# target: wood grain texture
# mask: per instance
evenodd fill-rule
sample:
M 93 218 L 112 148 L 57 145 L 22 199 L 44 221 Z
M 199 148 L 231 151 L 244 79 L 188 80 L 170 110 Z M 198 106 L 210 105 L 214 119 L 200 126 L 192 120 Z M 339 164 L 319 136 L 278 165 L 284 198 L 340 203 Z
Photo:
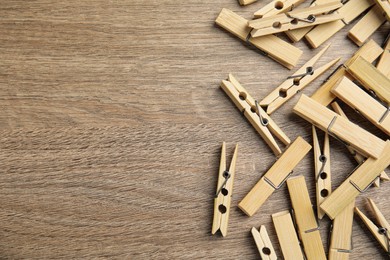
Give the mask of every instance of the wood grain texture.
M 276 159 L 268 147 L 226 97 L 218 84 L 230 73 L 235 74 L 250 93 L 259 100 L 267 95 L 290 75 L 290 71 L 244 44 L 213 24 L 221 9 L 227 7 L 248 19 L 268 1 L 260 1 L 242 8 L 236 0 L 191 0 L 179 3 L 171 0 L 63 1 L 32 1 L 10 0 L 0 4 L 0 257 L 7 259 L 129 258 L 134 259 L 258 259 L 258 253 L 250 232 L 251 227 L 265 225 L 279 257 L 281 253 L 270 215 L 291 208 L 285 185 L 262 206 L 262 213 L 248 219 L 236 206 Z M 225 141 L 230 149 L 237 142 L 240 147 L 237 164 L 228 237 L 210 236 L 213 210 L 213 197 L 217 181 L 221 141 Z M 298 99 L 298 94 L 271 116 L 293 141 L 300 134 L 307 141 L 311 140 L 311 126 L 290 111 Z M 362 259 L 370 257 L 387 259 L 383 251 L 360 222 L 355 221 L 353 228 L 354 251 L 349 259 Z M 355 166 L 353 158 L 339 142 L 331 138 L 332 184 L 335 189 Z M 348 25 L 331 39 L 332 44 L 326 56 L 320 61 L 319 67 L 340 55 L 346 61 L 358 48 L 345 37 L 353 25 Z M 309 154 L 294 171 L 305 176 L 312 203 L 315 195 L 313 156 Z M 387 193 L 390 183 L 386 182 L 378 189 L 370 188 L 366 195 L 374 200 L 386 217 L 390 215 Z M 380 137 L 384 135 L 342 104 L 349 117 Z M 309 49 L 303 41 L 294 45 L 305 51 L 297 68 L 319 51 Z M 328 75 L 327 72 L 303 91 L 310 97 Z M 321 238 L 326 245 L 329 220 L 320 220 Z M 378 43 L 383 40 L 389 28 L 388 23 L 372 36 Z M 366 210 L 361 197 L 357 197 L 357 206 Z

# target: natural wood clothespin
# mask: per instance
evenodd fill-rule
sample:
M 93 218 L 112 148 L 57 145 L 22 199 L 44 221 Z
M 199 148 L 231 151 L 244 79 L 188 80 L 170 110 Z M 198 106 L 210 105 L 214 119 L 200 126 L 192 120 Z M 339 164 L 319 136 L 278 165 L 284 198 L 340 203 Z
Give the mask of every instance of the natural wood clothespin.
M 365 215 L 356 207 L 355 210 L 356 214 L 360 217 L 369 230 L 374 236 L 379 243 L 386 252 L 390 253 L 390 226 L 384 216 L 381 212 L 376 205 L 373 200 L 369 199 L 368 198 L 368 202 L 378 224 L 378 225 L 374 224 L 374 222 L 372 221 Z
M 376 4 L 381 8 L 385 15 L 388 21 L 390 21 L 390 1 L 388 0 L 375 0 Z
M 323 24 L 317 26 L 304 36 L 306 39 L 313 48 L 317 48 L 323 43 L 331 37 L 345 26 L 351 22 L 375 3 L 371 0 L 351 0 L 347 2 L 335 12 L 342 16 L 342 20 L 340 20 Z
M 228 9 L 223 8 L 215 22 L 221 27 L 234 35 L 242 40 L 247 42 L 260 50 L 266 55 L 288 68 L 291 69 L 297 64 L 303 52 L 300 49 L 273 35 L 269 35 L 264 37 L 260 37 L 254 38 L 250 37 L 251 28 L 248 27 L 248 20 L 240 16 Z
M 254 239 L 259 252 L 262 260 L 276 260 L 277 258 L 276 253 L 269 237 L 265 226 L 263 224 L 258 231 L 254 226 L 251 230 L 252 235 Z
M 301 161 L 310 150 L 312 146 L 305 141 L 305 140 L 300 137 L 298 137 L 287 149 L 275 163 L 264 175 L 259 181 L 244 198 L 239 204 L 238 207 L 249 216 L 252 216 L 263 204 L 274 191 L 279 189 L 284 183 L 292 173 L 297 164 Z
M 262 18 L 271 16 L 288 11 L 290 11 L 297 6 L 304 2 L 304 0 L 273 0 L 259 10 L 254 13 L 255 18 Z
M 383 50 L 375 41 L 371 40 L 365 44 L 355 53 L 351 59 L 345 62 L 343 66 L 339 66 L 325 81 L 321 87 L 312 95 L 312 99 L 316 100 L 319 103 L 327 107 L 336 97 L 332 92 L 331 94 L 331 89 L 337 84 L 342 77 L 346 76 L 353 78 L 346 71 L 346 67 L 354 60 L 359 56 L 371 63 L 379 57 L 383 52 Z
M 329 47 L 331 45 L 328 45 L 304 65 L 293 75 L 289 77 L 278 87 L 260 102 L 260 106 L 269 114 L 271 114 L 286 102 L 326 71 L 340 60 L 340 58 L 337 58 L 330 62 L 318 68 L 314 68 L 315 63 L 320 59 Z
M 366 158 L 364 157 L 349 146 L 346 146 L 347 148 L 358 164 L 360 164 L 364 162 Z M 348 118 L 337 102 L 336 101 L 331 104 L 331 105 L 334 111 L 340 115 L 348 120 Z M 380 180 L 387 181 L 389 181 L 390 179 L 388 175 L 387 175 L 385 171 L 384 171 L 380 174 L 380 178 L 377 178 L 374 183 L 375 186 L 378 187 L 380 186 Z
M 388 41 L 385 43 L 384 51 L 382 55 L 377 64 L 377 69 L 382 73 L 388 78 L 390 78 L 390 40 L 386 40 Z M 389 35 L 390 37 L 390 34 Z
M 235 173 L 235 168 L 237 157 L 238 145 L 236 145 L 232 159 L 229 169 L 227 169 L 226 160 L 226 145 L 223 141 L 221 155 L 219 172 L 218 177 L 217 190 L 214 201 L 214 214 L 212 228 L 212 234 L 215 234 L 219 229 L 224 238 L 227 234 L 228 223 L 229 217 L 231 200 L 233 188 L 233 184 Z
M 299 235 L 302 241 L 306 256 L 308 260 L 326 260 L 326 257 L 320 235 L 318 223 L 316 218 L 314 214 L 313 207 L 311 203 L 305 180 L 303 176 L 298 176 L 287 179 L 287 184 L 292 204 L 294 211 L 295 219 L 297 224 Z
M 331 228 L 329 251 L 329 260 L 337 260 L 342 259 L 349 260 L 349 255 L 352 251 L 353 247 L 352 236 L 352 230 L 355 200 L 354 200 L 338 215 L 337 215 L 333 221 Z
M 304 260 L 304 258 L 300 244 L 294 225 L 291 215 L 289 211 L 284 211 L 272 215 L 272 219 L 274 224 L 278 239 L 284 258 L 288 260 Z
M 237 107 L 245 116 L 252 125 L 260 135 L 271 148 L 275 155 L 279 156 L 282 152 L 277 143 L 274 136 L 275 136 L 286 145 L 290 144 L 290 140 L 284 133 L 276 124 L 265 112 L 258 104 L 256 100 L 252 98 L 249 94 L 244 88 L 236 79 L 232 74 L 229 74 L 228 81 L 222 80 L 221 87 L 230 98 L 234 102 Z
M 361 57 L 357 57 L 348 67 L 348 72 L 356 78 L 366 89 L 370 91 L 383 101 L 390 105 L 390 79 L 383 75 L 380 71 L 367 61 Z
M 294 112 L 317 127 L 339 140 L 347 143 L 360 153 L 366 156 L 370 156 L 376 158 L 380 157 L 385 147 L 385 142 L 362 128 L 346 119 L 310 98 L 303 94 L 296 105 L 293 109 Z
M 350 80 L 345 77 L 332 89 L 332 93 L 334 94 L 351 107 L 356 110 L 376 126 L 388 135 L 390 136 L 390 107 L 387 105 L 386 107 L 363 90 Z
M 390 140 L 387 140 L 385 148 L 379 158 L 375 159 L 371 157 L 367 158 L 335 191 L 321 204 L 321 208 L 332 220 L 350 203 L 361 193 L 367 190 L 375 180 L 375 179 L 379 177 L 382 171 L 387 168 L 390 163 Z
M 259 0 L 239 0 L 240 5 L 248 5 L 253 3 Z
M 351 40 L 355 42 L 358 46 L 361 46 L 378 28 L 386 22 L 386 19 L 380 6 L 376 5 L 374 5 L 370 10 L 359 22 L 355 24 L 353 28 L 349 31 L 348 36 Z
M 249 27 L 254 29 L 251 33 L 252 37 L 257 37 L 286 31 L 330 22 L 338 20 L 342 18 L 338 13 L 325 14 L 341 7 L 343 5 L 338 1 L 334 1 L 332 2 L 321 5 L 314 6 L 302 9 L 298 9 L 288 12 L 281 14 L 276 15 L 254 20 L 248 22 Z
M 320 205 L 330 194 L 332 189 L 331 184 L 331 177 L 330 156 L 330 152 L 329 137 L 327 133 L 325 133 L 324 138 L 324 142 L 323 149 L 321 149 L 318 138 L 316 130 L 314 126 L 312 126 L 313 142 L 315 173 L 316 187 L 316 191 L 317 213 L 318 219 L 322 219 L 325 213 L 320 209 Z

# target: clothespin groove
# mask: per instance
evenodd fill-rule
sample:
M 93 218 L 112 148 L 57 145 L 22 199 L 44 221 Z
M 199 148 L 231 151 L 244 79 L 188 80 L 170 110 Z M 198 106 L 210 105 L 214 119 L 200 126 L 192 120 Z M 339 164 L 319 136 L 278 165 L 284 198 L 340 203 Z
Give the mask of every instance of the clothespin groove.
M 276 253 L 269 237 L 265 226 L 263 224 L 258 231 L 254 226 L 251 230 L 252 235 L 254 239 L 260 255 L 262 260 L 276 260 L 277 258 Z

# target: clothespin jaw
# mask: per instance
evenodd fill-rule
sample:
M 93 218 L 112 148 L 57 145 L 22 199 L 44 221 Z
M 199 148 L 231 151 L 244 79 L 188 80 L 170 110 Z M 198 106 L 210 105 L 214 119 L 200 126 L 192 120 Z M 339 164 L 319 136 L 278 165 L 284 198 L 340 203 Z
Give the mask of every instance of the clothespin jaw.
M 286 102 L 291 99 L 294 95 L 298 93 L 312 82 L 335 64 L 341 59 L 339 58 L 335 59 L 328 63 L 318 68 L 314 68 L 316 63 L 323 55 L 328 49 L 331 45 L 328 45 L 311 59 L 297 71 L 294 75 L 289 77 L 278 87 L 260 102 L 260 106 L 270 115 Z
M 227 169 L 226 164 L 226 144 L 224 141 L 222 145 L 220 164 L 218 178 L 217 189 L 214 201 L 214 213 L 212 229 L 212 234 L 215 234 L 219 229 L 223 237 L 227 236 L 227 231 L 230 209 L 231 199 L 233 188 L 233 184 L 238 151 L 238 145 L 236 145 L 233 155 L 231 163 L 229 169 Z
M 228 80 L 229 81 L 223 80 L 221 84 L 221 87 L 230 98 L 234 102 L 237 107 L 244 115 L 260 135 L 271 148 L 275 155 L 280 155 L 282 151 L 276 141 L 275 137 L 279 139 L 283 144 L 288 145 L 291 141 L 287 136 L 265 112 L 249 94 L 244 88 L 237 80 L 232 74 L 230 74 Z
M 254 239 L 259 252 L 262 260 L 276 260 L 277 258 L 276 253 L 269 237 L 265 226 L 263 224 L 258 231 L 254 226 L 251 230 L 252 235 Z
M 358 216 L 360 217 L 363 222 L 381 245 L 384 250 L 389 253 L 390 253 L 390 226 L 389 224 L 374 202 L 370 199 L 368 199 L 368 202 L 377 221 L 378 225 L 374 224 L 374 222 L 372 221 L 363 213 L 356 207 L 355 206 L 355 211 Z
M 255 18 L 260 18 L 267 17 L 281 13 L 288 11 L 290 11 L 295 7 L 301 4 L 305 0 L 273 0 L 273 1 L 264 6 L 259 10 L 254 13 Z
M 294 10 L 289 12 L 259 19 L 250 21 L 248 22 L 248 26 L 253 29 L 251 33 L 252 37 L 257 37 L 286 31 L 330 22 L 342 19 L 343 17 L 336 13 L 325 14 L 341 7 L 343 4 L 338 1 L 334 1 L 325 4 L 309 7 L 307 8 Z
M 331 181 L 330 154 L 329 135 L 325 132 L 323 149 L 321 149 L 317 135 L 316 128 L 312 125 L 313 143 L 314 156 L 315 166 L 316 192 L 317 212 L 318 219 L 322 219 L 325 214 L 320 208 L 320 204 L 330 195 L 331 191 Z

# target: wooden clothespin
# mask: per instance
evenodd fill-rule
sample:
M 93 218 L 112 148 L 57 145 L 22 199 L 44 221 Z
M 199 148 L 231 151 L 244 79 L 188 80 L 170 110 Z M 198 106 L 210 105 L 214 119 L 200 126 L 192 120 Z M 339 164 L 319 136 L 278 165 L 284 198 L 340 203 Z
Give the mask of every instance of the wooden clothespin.
M 357 163 L 360 164 L 362 163 L 367 159 L 364 157 L 349 146 L 346 146 L 349 151 L 354 158 Z M 331 104 L 331 105 L 334 111 L 340 115 L 348 120 L 350 120 L 348 118 L 337 102 L 336 101 Z M 390 179 L 388 175 L 387 175 L 385 171 L 384 171 L 380 173 L 380 178 L 377 178 L 374 183 L 375 186 L 378 187 L 380 186 L 380 180 L 387 181 L 389 181 Z
M 249 94 L 233 75 L 229 74 L 228 81 L 222 80 L 221 87 L 230 98 L 234 102 L 237 107 L 245 116 L 260 135 L 270 147 L 274 153 L 277 157 L 282 152 L 277 143 L 274 136 L 275 136 L 282 142 L 286 145 L 290 144 L 290 140 L 284 133 L 276 124 L 265 112 L 258 104 L 256 100 L 252 98 Z
M 385 42 L 384 51 L 377 64 L 377 69 L 382 73 L 388 78 L 390 78 L 390 42 L 389 38 L 387 38 L 387 42 Z M 390 34 L 387 36 L 390 37 Z
M 252 216 L 264 203 L 272 193 L 280 188 L 292 173 L 297 164 L 300 162 L 311 149 L 311 145 L 306 142 L 302 137 L 298 137 L 287 149 L 275 163 L 264 175 L 259 181 L 244 198 L 239 204 L 238 207 L 245 213 L 249 216 Z
M 295 218 L 297 225 L 299 235 L 302 241 L 306 256 L 308 260 L 326 260 L 326 256 L 324 250 L 320 234 L 317 220 L 314 214 L 313 207 L 311 203 L 304 176 L 298 176 L 287 179 L 287 184 L 292 204 L 294 211 Z
M 312 125 L 313 143 L 315 172 L 316 186 L 316 191 L 317 213 L 318 219 L 322 219 L 325 213 L 320 209 L 320 205 L 330 194 L 332 189 L 331 184 L 331 179 L 330 156 L 330 152 L 329 137 L 327 133 L 325 133 L 324 138 L 324 142 L 323 149 L 321 149 L 317 135 L 316 128 Z
M 272 215 L 272 219 L 274 224 L 278 239 L 284 258 L 288 260 L 304 260 L 304 258 L 296 232 L 292 218 L 289 211 L 284 211 Z
M 339 81 L 343 76 L 352 77 L 346 71 L 346 67 L 355 59 L 359 56 L 371 63 L 379 57 L 383 52 L 383 50 L 375 41 L 371 40 L 365 44 L 355 53 L 351 59 L 344 63 L 344 65 L 340 66 L 328 77 L 320 88 L 312 95 L 312 99 L 316 100 L 319 103 L 327 107 L 336 97 L 331 91 L 331 90 Z
M 318 68 L 314 68 L 315 63 L 320 59 L 329 47 L 330 44 L 311 59 L 297 71 L 296 70 L 295 74 L 289 77 L 278 87 L 260 102 L 260 106 L 269 114 L 271 114 L 286 102 L 326 71 L 340 60 L 340 58 L 337 58 L 330 62 Z
M 352 236 L 352 230 L 355 200 L 354 200 L 338 215 L 337 215 L 333 221 L 331 228 L 329 252 L 329 260 L 348 259 L 349 255 L 352 251 L 353 247 Z
M 387 20 L 390 21 L 390 1 L 388 0 L 375 0 L 376 4 L 381 8 L 385 15 Z
M 308 33 L 305 36 L 305 38 L 313 48 L 317 48 L 323 43 L 344 27 L 350 23 L 361 14 L 375 3 L 371 0 L 351 0 L 347 2 L 335 12 L 341 15 L 342 19 L 336 21 L 318 25 Z
M 310 98 L 303 94 L 296 105 L 293 109 L 294 112 L 309 122 L 337 139 L 346 143 L 360 153 L 368 157 L 368 156 L 376 158 L 380 157 L 386 145 L 384 141 L 355 124 L 346 119 Z
M 332 219 L 333 219 L 350 203 L 361 193 L 367 190 L 371 185 L 380 175 L 383 170 L 387 168 L 390 163 L 390 140 L 388 140 L 384 149 L 382 153 L 379 158 L 375 159 L 371 157 L 367 158 L 334 192 L 320 205 L 321 209 Z
M 245 5 L 243 6 L 251 4 L 257 1 L 258 0 L 239 0 L 240 5 Z
M 301 9 L 299 9 L 284 13 L 272 16 L 254 20 L 248 22 L 249 27 L 254 29 L 251 33 L 252 37 L 257 37 L 296 29 L 330 22 L 342 19 L 342 17 L 337 13 L 328 13 L 343 6 L 339 1 L 333 1 L 333 2 Z
M 388 135 L 390 136 L 390 106 L 386 104 L 386 106 L 371 96 L 346 77 L 345 77 L 332 89 L 332 93 L 361 114 L 376 126 Z
M 354 60 L 353 60 L 347 68 L 348 72 L 356 78 L 361 83 L 363 87 L 370 91 L 374 94 L 380 99 L 390 105 L 390 79 L 383 75 L 380 71 L 367 61 L 360 57 L 358 57 Z
M 359 46 L 361 46 L 378 28 L 386 22 L 386 19 L 380 6 L 376 5 L 374 5 L 370 10 L 360 21 L 356 23 L 348 33 L 348 37 Z
M 263 224 L 258 231 L 254 226 L 251 230 L 252 235 L 254 239 L 259 252 L 262 260 L 276 260 L 277 258 L 276 253 L 269 237 L 265 226 Z
M 217 190 L 214 201 L 214 214 L 212 228 L 212 234 L 215 234 L 219 229 L 224 238 L 227 234 L 228 223 L 229 217 L 231 200 L 233 188 L 233 184 L 235 173 L 235 168 L 237 157 L 238 145 L 236 145 L 232 159 L 229 169 L 227 169 L 226 160 L 226 145 L 223 141 L 222 147 L 220 163 L 219 173 L 218 177 Z
M 382 247 L 386 252 L 390 253 L 390 226 L 384 216 L 381 212 L 376 205 L 373 200 L 369 199 L 368 198 L 368 202 L 377 222 L 375 225 L 373 221 L 372 221 L 363 213 L 356 207 L 355 210 L 356 214 L 358 215 Z
M 307 33 L 315 27 L 316 26 L 308 26 L 310 27 L 306 27 L 288 31 L 285 32 L 285 34 L 289 37 L 291 41 L 296 42 L 300 41 Z M 328 3 L 328 0 L 314 0 L 310 6 L 313 6 L 320 5 Z
M 288 11 L 290 11 L 297 6 L 304 2 L 304 0 L 273 0 L 259 10 L 254 13 L 255 18 L 262 18 L 267 17 L 281 13 Z
M 248 27 L 248 20 L 240 16 L 228 9 L 223 8 L 215 22 L 218 25 L 242 40 L 254 46 L 260 50 L 264 55 L 268 56 L 281 64 L 287 68 L 292 69 L 298 62 L 303 52 L 298 48 L 287 42 L 273 35 L 269 35 L 264 37 L 260 37 L 254 38 L 250 37 L 251 28 Z

